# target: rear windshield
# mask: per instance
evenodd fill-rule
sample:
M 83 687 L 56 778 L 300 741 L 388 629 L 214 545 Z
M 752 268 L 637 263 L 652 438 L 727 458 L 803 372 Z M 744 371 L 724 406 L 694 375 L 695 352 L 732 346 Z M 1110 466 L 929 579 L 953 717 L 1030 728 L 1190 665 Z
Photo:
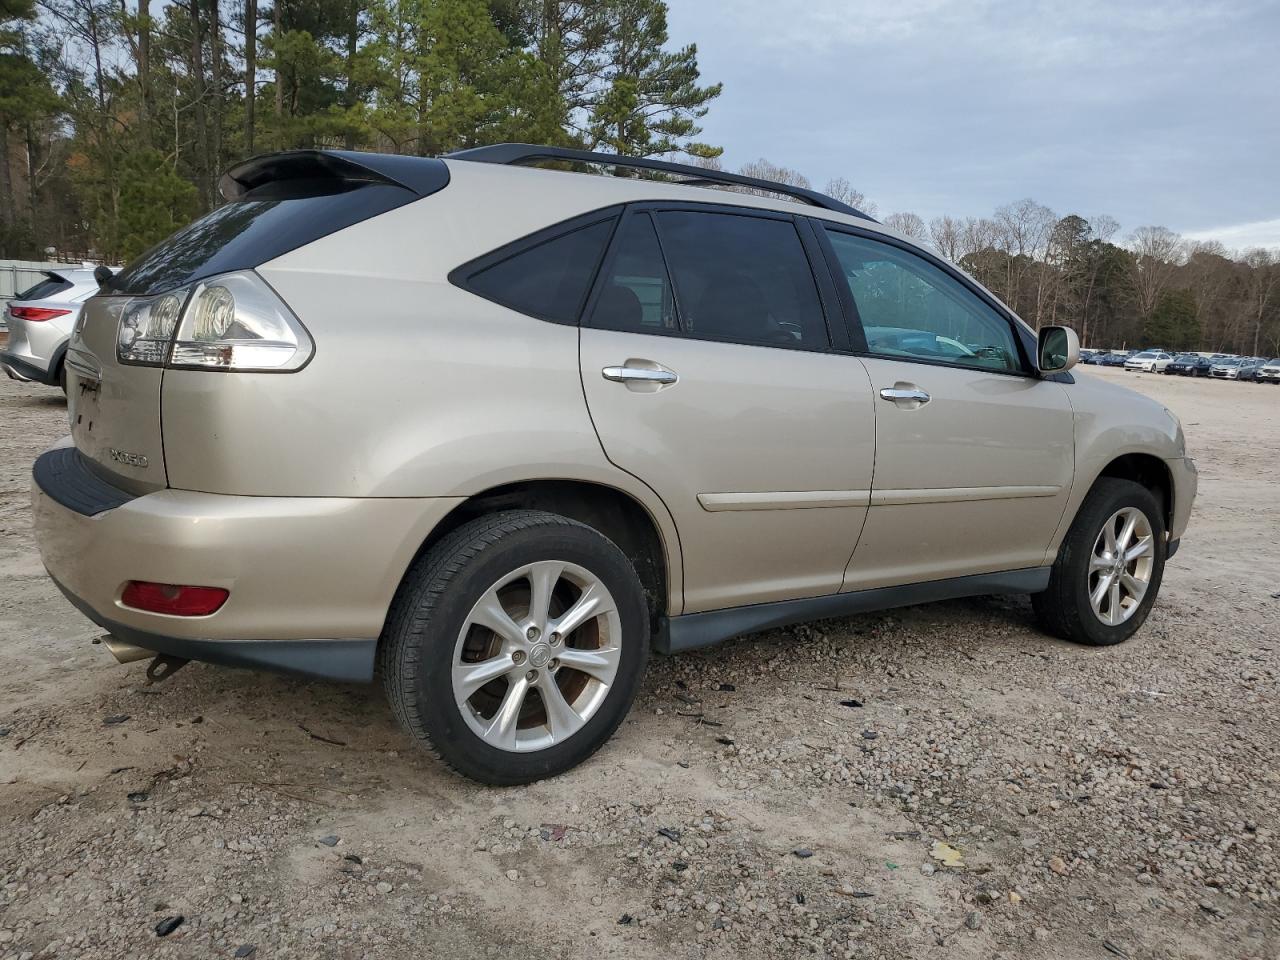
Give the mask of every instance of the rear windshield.
M 45 299 L 72 288 L 73 283 L 54 273 L 49 273 L 43 280 L 15 295 L 15 300 L 26 301 Z
M 160 243 L 123 268 L 111 286 L 117 291 L 133 294 L 161 293 L 199 279 L 231 271 L 252 268 L 317 239 L 417 199 L 410 189 L 379 183 L 350 184 L 334 180 L 306 196 L 247 198 L 222 205 Z

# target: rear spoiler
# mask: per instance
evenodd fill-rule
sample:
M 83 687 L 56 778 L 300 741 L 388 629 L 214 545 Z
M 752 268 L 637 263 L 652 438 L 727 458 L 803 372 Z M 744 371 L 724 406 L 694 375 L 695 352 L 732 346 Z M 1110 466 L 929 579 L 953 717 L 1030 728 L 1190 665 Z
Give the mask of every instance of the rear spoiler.
M 295 150 L 257 156 L 233 167 L 222 176 L 219 185 L 221 196 L 230 201 L 248 199 L 280 199 L 338 192 L 369 184 L 381 184 L 402 188 L 420 197 L 434 193 L 447 185 L 449 178 L 448 166 L 436 158 L 327 150 Z

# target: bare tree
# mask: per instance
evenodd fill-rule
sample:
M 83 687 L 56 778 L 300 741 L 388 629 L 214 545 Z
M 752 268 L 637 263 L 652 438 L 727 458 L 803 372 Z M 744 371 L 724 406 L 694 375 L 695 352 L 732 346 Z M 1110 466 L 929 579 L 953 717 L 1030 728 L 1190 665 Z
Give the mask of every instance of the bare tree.
M 885 225 L 902 235 L 917 241 L 926 242 L 930 241 L 930 234 L 922 218 L 917 214 L 910 212 L 895 212 L 885 217 L 883 221 Z
M 871 217 L 876 216 L 877 210 L 876 204 L 868 199 L 862 192 L 858 190 L 844 177 L 838 177 L 828 180 L 823 192 L 835 199 L 859 210 Z
M 1137 229 L 1129 236 L 1129 244 L 1135 255 L 1135 267 L 1132 281 L 1140 319 L 1145 322 L 1149 320 L 1160 298 L 1185 256 L 1185 244 L 1179 235 L 1162 226 L 1145 226 Z
M 955 263 L 971 251 L 966 248 L 964 226 L 963 222 L 948 215 L 933 218 L 929 224 L 929 236 L 935 248 L 947 259 Z
M 1280 297 L 1280 256 L 1274 251 L 1255 247 L 1244 254 L 1243 261 L 1248 268 L 1244 285 L 1244 298 L 1252 328 L 1252 354 L 1256 356 L 1259 350 L 1263 323 L 1275 299 Z
M 744 164 L 739 171 L 742 175 L 760 179 L 769 180 L 788 185 L 804 188 L 810 188 L 811 184 L 808 178 L 802 173 L 793 169 L 775 164 L 763 158 Z

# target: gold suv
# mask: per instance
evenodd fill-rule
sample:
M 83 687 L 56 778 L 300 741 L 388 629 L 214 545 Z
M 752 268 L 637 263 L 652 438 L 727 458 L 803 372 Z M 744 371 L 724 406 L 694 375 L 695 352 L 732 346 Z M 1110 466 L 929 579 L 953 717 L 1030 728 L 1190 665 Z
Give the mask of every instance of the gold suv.
M 813 191 L 680 165 L 526 145 L 500 145 L 435 159 L 306 150 L 255 158 L 222 179 L 226 203 L 110 278 L 87 304 L 66 351 L 72 436 L 35 461 L 33 495 L 39 543 L 49 574 L 124 660 L 155 656 L 170 669 L 189 659 L 369 682 L 379 667 L 391 705 L 407 731 L 461 773 L 495 785 L 529 782 L 581 763 L 615 731 L 633 700 L 651 647 L 667 654 L 796 621 L 976 594 L 1027 592 L 1048 632 L 1087 644 L 1117 644 L 1143 624 L 1189 516 L 1197 480 L 1178 421 L 1158 403 L 1071 370 L 1079 345 L 1069 328 L 1031 329 L 966 274 L 854 209 Z M 603 165 L 662 177 L 582 175 Z

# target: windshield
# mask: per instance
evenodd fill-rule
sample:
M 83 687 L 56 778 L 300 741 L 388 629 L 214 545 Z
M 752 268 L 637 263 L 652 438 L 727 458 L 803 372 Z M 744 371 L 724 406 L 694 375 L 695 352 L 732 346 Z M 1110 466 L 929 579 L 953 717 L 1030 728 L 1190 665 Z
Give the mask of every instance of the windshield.
M 1217 366 L 1237 366 L 1242 362 L 1237 359 L 1222 359 L 1217 362 Z
M 1148 352 L 1144 352 L 1136 355 L 1133 359 L 1141 360 L 1150 359 L 1156 359 L 1156 354 Z

